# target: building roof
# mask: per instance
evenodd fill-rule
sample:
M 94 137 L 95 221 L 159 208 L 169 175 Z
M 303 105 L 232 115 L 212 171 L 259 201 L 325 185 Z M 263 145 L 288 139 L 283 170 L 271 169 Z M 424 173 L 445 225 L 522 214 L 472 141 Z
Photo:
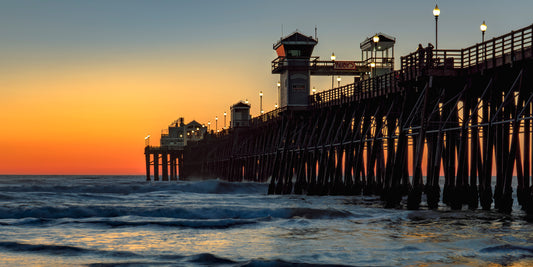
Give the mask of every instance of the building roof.
M 192 121 L 191 122 L 186 125 L 188 126 L 203 126 L 201 124 L 194 120 Z
M 241 101 L 240 101 L 230 107 L 232 109 L 236 107 L 250 108 L 252 106 Z
M 274 44 L 273 48 L 276 49 L 280 46 L 284 44 L 304 44 L 315 45 L 319 42 L 316 40 L 311 36 L 307 36 L 302 34 L 297 31 L 284 38 L 280 39 L 276 44 Z
M 379 38 L 378 46 L 375 48 L 377 51 L 381 51 L 386 50 L 394 46 L 396 39 L 396 38 L 386 34 L 380 32 L 376 34 Z M 362 42 L 361 41 L 360 46 L 361 50 L 366 51 L 371 51 L 374 49 L 373 38 L 375 35 L 372 36 L 367 38 Z

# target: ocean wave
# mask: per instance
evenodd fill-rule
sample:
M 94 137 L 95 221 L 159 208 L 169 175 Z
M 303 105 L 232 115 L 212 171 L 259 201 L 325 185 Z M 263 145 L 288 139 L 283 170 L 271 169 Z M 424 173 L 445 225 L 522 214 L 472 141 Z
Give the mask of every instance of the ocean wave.
M 485 253 L 502 253 L 519 252 L 517 251 L 526 252 L 532 254 L 533 254 L 533 247 L 517 246 L 518 245 L 505 244 L 507 245 L 502 245 L 489 247 L 481 249 L 480 252 Z
M 92 206 L 83 206 L 61 207 L 53 206 L 31 207 L 25 206 L 11 207 L 0 207 L 0 219 L 4 223 L 9 222 L 14 219 L 18 219 L 18 225 L 31 224 L 46 223 L 51 219 L 58 219 L 67 218 L 74 219 L 97 218 L 114 218 L 128 216 L 138 217 L 186 219 L 200 220 L 241 219 L 256 219 L 269 218 L 290 219 L 294 218 L 315 219 L 329 219 L 354 217 L 354 215 L 347 211 L 332 209 L 302 208 L 256 208 L 250 207 L 228 206 L 188 207 L 144 207 L 122 206 L 108 206 L 104 205 Z
M 100 225 L 112 227 L 133 227 L 148 226 L 171 227 L 191 228 L 206 229 L 223 229 L 252 224 L 262 221 L 267 221 L 271 218 L 265 218 L 261 219 L 231 219 L 209 220 L 167 220 L 163 221 L 151 220 L 131 221 L 125 220 L 75 220 L 62 222 L 62 224 L 72 223 L 77 224 L 83 224 Z
M 39 192 L 62 193 L 76 193 L 93 194 L 113 194 L 126 195 L 140 193 L 146 193 L 162 191 L 180 193 L 178 192 L 209 194 L 267 194 L 268 185 L 263 183 L 245 182 L 235 183 L 216 180 L 192 181 L 186 181 L 168 182 L 164 181 L 154 182 L 147 182 L 133 181 L 112 183 L 112 180 L 105 184 L 77 183 L 64 183 L 60 185 L 44 180 L 40 183 L 34 183 L 11 185 L 7 185 L 0 187 L 0 192 Z
M 187 256 L 175 254 L 165 254 L 143 255 L 136 253 L 124 251 L 113 251 L 85 248 L 75 246 L 46 244 L 33 244 L 11 241 L 2 241 L 0 244 L 0 250 L 4 250 L 17 253 L 29 253 L 68 257 L 78 257 L 86 255 L 97 255 L 102 258 L 106 259 L 106 261 L 86 264 L 86 266 L 134 266 L 139 265 L 143 266 L 148 265 L 152 266 L 157 265 L 178 265 L 182 264 L 189 265 L 189 264 L 207 266 L 226 266 L 259 267 L 281 266 L 282 267 L 307 266 L 347 266 L 349 265 L 312 264 L 296 262 L 292 262 L 276 259 L 271 260 L 261 259 L 254 259 L 245 261 L 239 260 L 235 260 L 209 253 L 200 253 Z
M 2 249 L 14 252 L 30 252 L 35 253 L 56 255 L 69 256 L 77 256 L 85 254 L 95 254 L 102 255 L 110 257 L 125 257 L 140 256 L 135 253 L 131 252 L 117 251 L 105 251 L 92 249 L 88 249 L 79 247 L 63 245 L 30 244 L 26 243 L 15 242 L 11 242 L 0 242 L 0 249 Z

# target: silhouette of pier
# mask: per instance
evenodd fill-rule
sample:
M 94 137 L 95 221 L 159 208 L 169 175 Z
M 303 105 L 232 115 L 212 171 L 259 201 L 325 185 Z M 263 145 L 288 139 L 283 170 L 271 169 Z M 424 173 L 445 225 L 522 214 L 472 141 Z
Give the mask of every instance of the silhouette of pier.
M 429 209 L 436 209 L 441 201 L 452 209 L 470 208 L 494 209 L 506 213 L 511 212 L 513 203 L 513 178 L 517 183 L 516 193 L 518 202 L 529 214 L 533 213 L 532 173 L 533 79 L 533 25 L 509 33 L 463 49 L 433 49 L 429 46 L 402 57 L 400 69 L 393 71 L 391 66 L 376 67 L 376 63 L 392 64 L 394 57 L 384 56 L 379 62 L 375 55 L 340 70 L 336 68 L 335 62 L 321 62 L 311 57 L 312 47 L 317 42 L 313 38 L 297 35 L 282 40 L 274 46 L 279 56 L 272 63 L 272 72 L 281 74 L 282 107 L 273 111 L 251 119 L 249 127 L 233 128 L 218 134 L 209 134 L 201 141 L 183 149 L 182 176 L 197 174 L 208 177 L 217 177 L 230 181 L 270 181 L 269 194 L 349 195 L 379 195 L 387 207 L 400 207 L 403 197 L 407 196 L 407 209 L 418 209 L 424 194 Z M 305 76 L 339 74 L 343 72 L 362 77 L 357 82 L 312 95 Z M 366 50 L 379 51 L 376 42 Z

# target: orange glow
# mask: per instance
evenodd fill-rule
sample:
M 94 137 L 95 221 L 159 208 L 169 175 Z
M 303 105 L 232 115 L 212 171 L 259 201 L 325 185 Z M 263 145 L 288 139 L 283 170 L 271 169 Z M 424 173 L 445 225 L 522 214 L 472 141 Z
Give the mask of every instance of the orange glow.
M 162 55 L 154 54 L 132 60 L 119 57 L 100 62 L 88 59 L 78 62 L 66 62 L 30 66 L 26 63 L 14 63 L 10 69 L 2 69 L 0 108 L 0 119 L 2 126 L 0 133 L 0 174 L 145 174 L 144 153 L 144 137 L 151 133 L 151 145 L 159 144 L 160 130 L 179 117 L 184 117 L 186 121 L 196 120 L 201 123 L 214 122 L 215 115 L 228 111 L 231 104 L 257 93 L 254 84 L 255 71 L 264 73 L 269 70 L 250 70 L 254 75 L 244 75 L 237 83 L 228 71 L 214 70 L 206 72 L 206 59 L 184 63 L 175 57 L 166 59 Z M 264 102 L 274 101 L 274 82 L 272 92 L 265 93 Z M 237 72 L 249 67 L 235 61 L 233 65 Z

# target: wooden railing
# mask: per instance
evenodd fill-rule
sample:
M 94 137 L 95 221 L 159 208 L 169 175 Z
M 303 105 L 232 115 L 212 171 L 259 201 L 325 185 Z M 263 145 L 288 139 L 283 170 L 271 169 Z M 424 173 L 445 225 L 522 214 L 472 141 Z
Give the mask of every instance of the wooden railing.
M 378 76 L 374 78 L 363 80 L 359 82 L 347 85 L 318 93 L 310 96 L 310 106 L 315 107 L 321 107 L 325 106 L 338 105 L 384 95 L 400 91 L 399 83 L 402 79 L 402 71 L 396 71 Z
M 401 57 L 401 69 L 393 72 L 357 82 L 312 95 L 310 97 L 310 106 L 315 107 L 319 107 L 337 105 L 352 101 L 356 101 L 366 99 L 400 91 L 399 82 L 413 80 L 421 74 L 424 69 L 433 69 L 467 71 L 467 70 L 476 71 L 483 69 L 496 67 L 529 57 L 533 57 L 533 25 L 518 30 L 463 49 L 445 49 L 433 50 L 428 54 L 429 49 L 425 48 L 423 61 L 420 51 L 413 52 L 405 56 Z
M 253 125 L 254 125 L 279 117 L 279 114 L 286 110 L 286 106 L 285 108 L 278 108 L 263 114 L 257 117 L 252 118 L 251 123 Z

